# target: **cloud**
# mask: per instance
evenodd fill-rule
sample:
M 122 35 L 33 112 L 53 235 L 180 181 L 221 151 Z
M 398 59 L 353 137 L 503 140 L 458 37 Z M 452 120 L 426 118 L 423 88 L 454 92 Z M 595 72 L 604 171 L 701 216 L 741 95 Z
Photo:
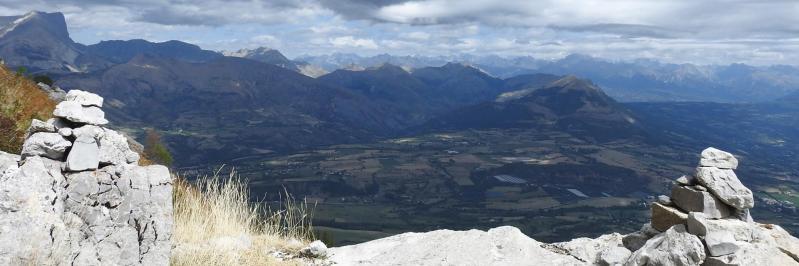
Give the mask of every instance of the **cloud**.
M 57 11 L 65 13 L 72 37 L 80 42 L 90 44 L 106 39 L 191 40 L 206 49 L 223 50 L 269 46 L 291 56 L 340 52 L 369 55 L 381 53 L 443 56 L 465 53 L 508 56 L 532 56 L 546 59 L 563 57 L 573 52 L 615 59 L 652 58 L 675 62 L 718 63 L 745 62 L 763 64 L 797 64 L 799 58 L 799 1 L 775 0 L 670 0 L 551 0 L 529 1 L 453 0 L 104 0 L 5 0 L 0 7 L 0 15 L 20 15 L 30 10 Z
M 329 41 L 334 47 L 349 47 L 371 49 L 376 49 L 379 47 L 375 41 L 370 39 L 366 39 L 356 38 L 352 36 L 344 36 L 342 37 L 331 38 Z

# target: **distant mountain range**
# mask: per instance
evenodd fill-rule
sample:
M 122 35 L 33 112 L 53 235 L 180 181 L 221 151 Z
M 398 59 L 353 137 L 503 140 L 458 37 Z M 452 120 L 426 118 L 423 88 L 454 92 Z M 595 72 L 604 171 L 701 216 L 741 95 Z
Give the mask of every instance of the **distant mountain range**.
M 793 66 L 768 66 L 758 67 L 741 64 L 719 65 L 670 64 L 649 60 L 639 60 L 628 62 L 615 62 L 584 55 L 574 54 L 559 60 L 540 60 L 530 57 L 503 58 L 494 55 L 482 56 L 465 55 L 444 57 L 404 56 L 379 55 L 368 57 L 363 57 L 353 54 L 334 54 L 318 56 L 302 56 L 298 59 L 314 64 L 331 71 L 335 69 L 360 67 L 364 68 L 389 63 L 408 68 L 419 68 L 429 66 L 438 66 L 451 62 L 459 62 L 480 69 L 493 76 L 504 78 L 533 73 L 546 73 L 558 75 L 575 75 L 589 79 L 605 89 L 609 95 L 623 102 L 640 101 L 702 101 L 725 102 L 762 102 L 776 99 L 799 89 L 799 69 Z
M 642 130 L 651 132 L 650 121 L 641 121 L 639 112 L 654 112 L 655 108 L 640 108 L 631 112 L 621 101 L 795 102 L 799 95 L 799 70 L 790 66 L 757 67 L 738 64 L 726 66 L 706 66 L 666 64 L 652 61 L 612 62 L 582 55 L 572 55 L 557 61 L 542 61 L 530 57 L 506 58 L 492 56 L 428 57 L 383 55 L 368 57 L 346 54 L 289 59 L 276 50 L 264 48 L 219 53 L 178 41 L 155 43 L 142 40 L 106 41 L 88 46 L 76 43 L 69 38 L 63 14 L 32 12 L 24 16 L 0 18 L 0 56 L 12 67 L 25 66 L 32 72 L 49 74 L 65 89 L 80 88 L 98 93 L 107 99 L 109 116 L 117 124 L 136 130 L 151 126 L 163 130 L 181 164 L 202 164 L 273 152 L 287 152 L 322 145 L 363 142 L 430 131 L 505 127 L 560 130 L 593 141 L 606 141 L 618 138 L 643 136 Z M 314 79 L 323 67 L 332 71 Z

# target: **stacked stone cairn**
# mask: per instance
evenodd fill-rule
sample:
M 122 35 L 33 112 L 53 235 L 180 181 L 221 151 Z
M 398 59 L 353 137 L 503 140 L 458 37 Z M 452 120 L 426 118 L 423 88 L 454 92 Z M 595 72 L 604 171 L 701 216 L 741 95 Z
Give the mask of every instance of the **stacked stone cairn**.
M 103 98 L 95 94 L 71 89 L 53 111 L 54 118 L 47 121 L 33 120 L 29 129 L 20 156 L 0 152 L 0 265 L 167 265 L 169 261 L 172 224 L 172 177 L 165 166 L 138 166 L 139 155 L 130 149 L 126 136 L 102 126 L 108 123 L 102 110 Z
M 777 225 L 754 223 L 749 210 L 754 207 L 754 199 L 752 191 L 743 185 L 734 172 L 738 165 L 738 161 L 732 154 L 713 148 L 708 148 L 701 153 L 701 159 L 694 175 L 680 177 L 672 184 L 671 197 L 661 196 L 651 206 L 651 222 L 644 225 L 640 231 L 627 235 L 623 239 L 624 246 L 633 252 L 624 265 L 799 265 L 799 241 Z

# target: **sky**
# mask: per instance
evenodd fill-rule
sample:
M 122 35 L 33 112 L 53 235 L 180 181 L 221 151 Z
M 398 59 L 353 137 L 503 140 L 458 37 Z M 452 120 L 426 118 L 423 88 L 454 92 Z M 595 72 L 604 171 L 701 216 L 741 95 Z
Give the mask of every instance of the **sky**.
M 338 53 L 442 56 L 465 54 L 512 56 L 530 56 L 542 59 L 557 59 L 572 53 L 578 53 L 616 60 L 644 58 L 676 63 L 718 64 L 745 63 L 758 65 L 785 64 L 796 65 L 799 60 L 799 1 L 795 0 L 636 0 L 544 0 L 536 1 L 438 0 L 173 0 L 0 0 L 0 15 L 20 15 L 32 10 L 64 13 L 73 39 L 83 44 L 92 44 L 104 40 L 146 39 L 152 41 L 182 40 L 212 50 L 233 50 L 263 46 L 278 49 L 289 57 Z

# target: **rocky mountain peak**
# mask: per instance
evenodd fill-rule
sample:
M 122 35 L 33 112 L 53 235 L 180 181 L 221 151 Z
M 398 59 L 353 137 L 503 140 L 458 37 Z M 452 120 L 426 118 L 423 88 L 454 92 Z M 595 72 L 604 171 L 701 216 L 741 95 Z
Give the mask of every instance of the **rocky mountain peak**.
M 64 15 L 59 12 L 49 13 L 36 11 L 32 11 L 22 16 L 18 16 L 0 17 L 0 38 L 1 38 L 15 34 L 20 34 L 37 29 L 46 31 L 47 33 L 57 37 L 60 39 L 69 39 L 69 35 Z
M 581 79 L 574 75 L 568 75 L 564 77 L 551 83 L 544 88 L 560 87 L 561 88 L 577 90 L 601 90 L 589 80 Z
M 235 51 L 223 51 L 222 54 L 226 56 L 244 58 L 275 65 L 297 72 L 301 72 L 297 62 L 292 61 L 283 55 L 280 51 L 266 47 L 259 47 L 254 49 L 242 49 Z
M 399 66 L 392 64 L 388 63 L 385 63 L 373 69 L 379 71 L 383 73 L 397 74 L 406 75 L 410 73 L 403 68 Z
M 108 66 L 108 62 L 86 54 L 81 45 L 76 43 L 70 38 L 65 19 L 63 13 L 47 13 L 34 11 L 22 16 L 0 17 L 0 58 L 4 59 L 6 64 L 12 67 L 24 66 L 31 72 L 51 72 L 62 73 L 91 71 Z

